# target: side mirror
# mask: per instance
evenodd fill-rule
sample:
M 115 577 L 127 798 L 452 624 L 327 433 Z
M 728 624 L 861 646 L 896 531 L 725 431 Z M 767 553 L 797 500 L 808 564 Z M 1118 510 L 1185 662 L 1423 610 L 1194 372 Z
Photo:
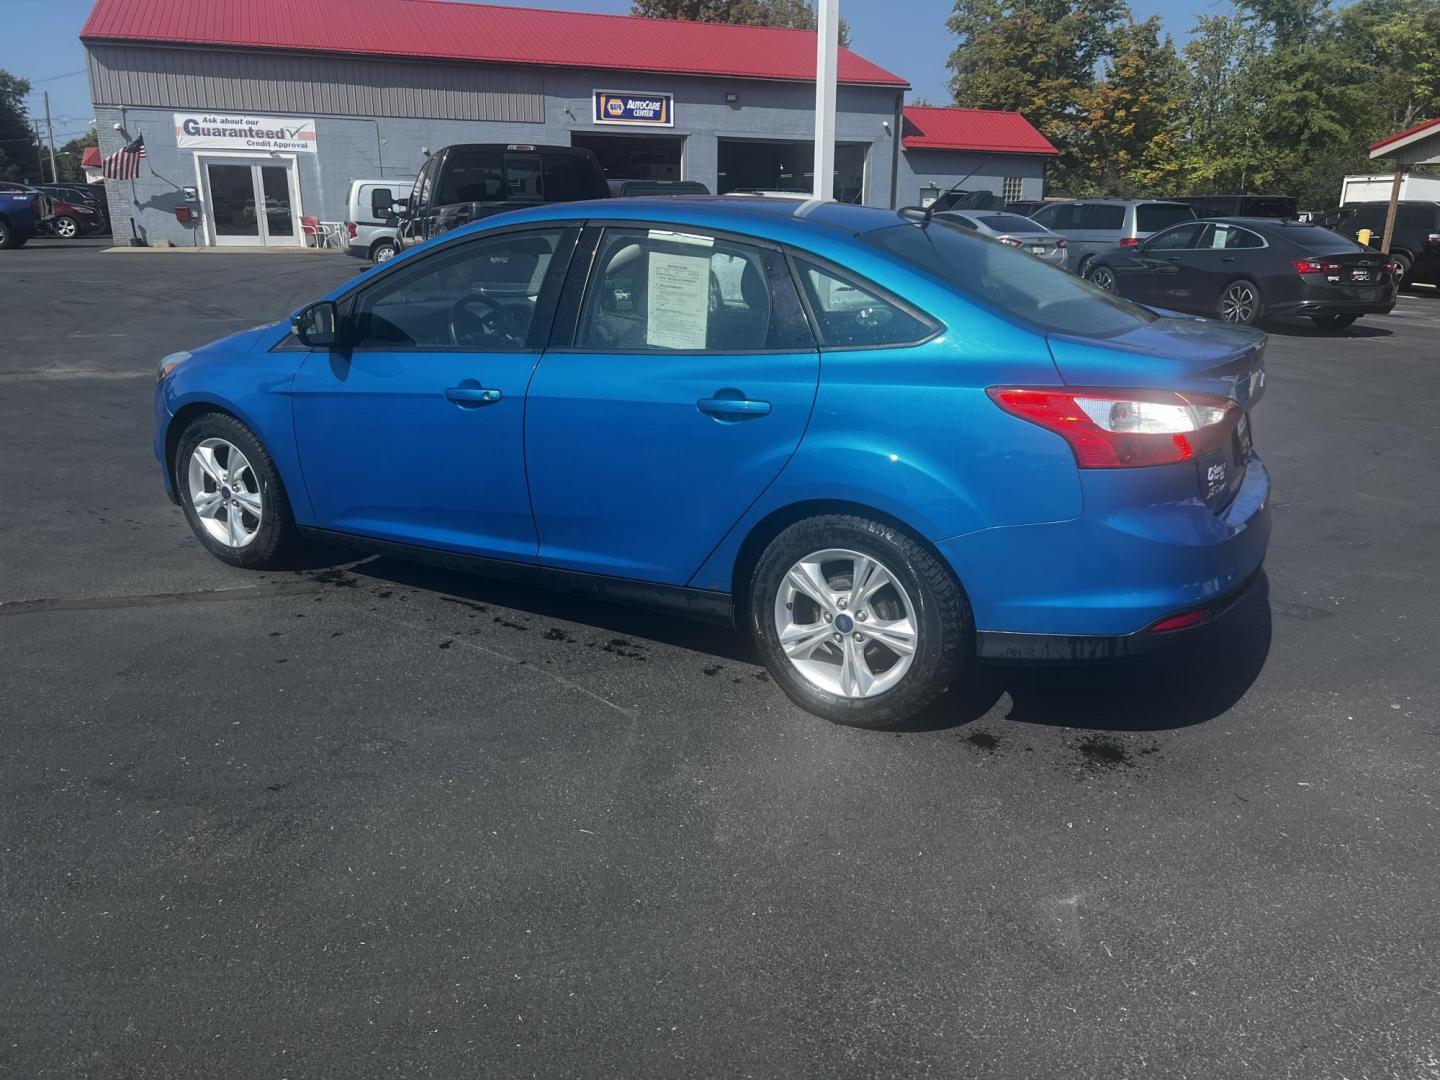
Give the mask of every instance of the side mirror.
M 292 328 L 301 342 L 309 348 L 331 348 L 338 342 L 338 321 L 336 304 L 332 301 L 320 301 L 298 311 L 292 318 Z
M 390 216 L 395 212 L 393 207 L 396 200 L 391 189 L 383 188 L 376 188 L 371 191 L 371 210 L 373 218 L 384 218 Z

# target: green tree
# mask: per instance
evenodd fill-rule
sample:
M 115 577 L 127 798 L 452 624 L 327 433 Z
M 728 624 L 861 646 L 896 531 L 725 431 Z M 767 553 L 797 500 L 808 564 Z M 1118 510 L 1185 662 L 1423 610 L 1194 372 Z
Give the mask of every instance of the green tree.
M 1057 188 L 1065 190 L 1073 178 L 1080 182 L 1075 136 L 1096 85 L 1096 68 L 1114 47 L 1116 33 L 1130 16 L 1124 0 L 957 0 L 947 25 L 960 40 L 949 61 L 951 94 L 958 105 L 1020 112 L 1061 149 L 1062 155 L 1052 176 Z
M 84 182 L 84 172 L 81 165 L 84 149 L 98 146 L 98 137 L 96 131 L 92 130 L 85 134 L 66 143 L 57 151 L 57 165 L 61 182 Z
M 11 180 L 39 179 L 39 172 L 35 144 L 26 109 L 26 98 L 30 90 L 29 82 L 0 69 L 0 179 Z
M 1140 22 L 1130 22 L 1114 31 L 1103 78 L 1079 97 L 1080 113 L 1075 124 L 1073 153 L 1081 172 L 1068 184 L 1072 193 L 1136 196 L 1173 187 L 1181 167 L 1178 110 L 1185 72 L 1171 38 L 1163 33 L 1159 16 Z
M 817 24 L 816 13 L 809 0 L 632 0 L 632 14 L 642 17 L 814 30 Z M 848 23 L 842 17 L 840 21 L 839 42 L 842 47 L 850 46 Z
M 1200 17 L 1182 52 L 1184 71 L 1177 121 L 1180 133 L 1178 193 L 1198 193 L 1246 190 L 1245 178 L 1253 174 L 1266 155 L 1258 134 L 1258 91 L 1255 68 L 1264 51 L 1257 28 L 1237 15 Z

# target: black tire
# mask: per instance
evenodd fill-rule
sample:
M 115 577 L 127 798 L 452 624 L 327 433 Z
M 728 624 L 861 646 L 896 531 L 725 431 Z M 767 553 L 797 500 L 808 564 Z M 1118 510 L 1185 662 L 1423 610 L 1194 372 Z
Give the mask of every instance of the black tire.
M 1222 292 L 1217 307 L 1217 315 L 1221 320 L 1240 325 L 1255 326 L 1264 318 L 1265 307 L 1259 285 L 1252 280 L 1247 278 L 1240 278 L 1229 283 Z M 1237 294 L 1242 290 L 1248 294 L 1249 300 L 1242 304 Z
M 283 484 L 270 456 L 254 433 L 236 418 L 223 413 L 210 413 L 197 418 L 188 425 L 180 437 L 172 465 L 174 480 L 187 521 L 196 537 L 211 554 L 229 565 L 250 569 L 267 569 L 281 565 L 295 543 L 297 531 Z M 259 527 L 249 542 L 237 547 L 219 541 L 203 526 L 193 503 L 188 476 L 191 457 L 197 445 L 209 437 L 223 439 L 237 447 L 248 461 L 262 501 Z
M 1088 278 L 1089 271 L 1090 267 L 1093 262 L 1094 256 L 1085 256 L 1080 261 L 1076 268 L 1076 275 L 1082 278 Z
M 20 244 L 16 242 L 14 233 L 6 221 L 0 220 L 0 249 L 7 249 L 20 246 Z
M 1113 294 L 1118 294 L 1118 282 L 1112 270 L 1103 265 L 1098 267 L 1092 265 L 1087 269 L 1086 279 L 1098 287 Z
M 82 229 L 79 221 L 71 215 L 63 215 L 56 218 L 52 224 L 52 228 L 56 236 L 63 239 L 78 239 L 82 234 Z
M 927 548 L 898 528 L 859 516 L 829 515 L 802 520 L 786 528 L 765 548 L 750 578 L 748 619 L 750 632 L 771 676 L 795 704 L 834 723 L 885 730 L 901 726 L 941 695 L 974 661 L 973 625 L 968 600 L 948 569 Z M 822 690 L 807 679 L 785 654 L 780 645 L 774 610 L 790 568 L 808 555 L 829 549 L 846 549 L 878 560 L 906 590 L 914 609 L 917 639 L 910 667 L 893 687 L 869 697 L 847 697 Z
M 1413 287 L 1410 277 L 1413 263 L 1410 257 L 1403 253 L 1392 252 L 1389 257 L 1395 261 L 1397 266 L 1398 292 L 1409 292 Z
M 1329 331 L 1340 331 L 1355 323 L 1360 316 L 1356 314 L 1345 314 L 1333 313 L 1331 314 L 1319 314 L 1311 316 L 1313 322 L 1322 329 Z
M 398 247 L 393 240 L 381 240 L 373 244 L 370 250 L 370 259 L 373 263 L 378 264 L 385 262 L 394 257 L 399 251 Z

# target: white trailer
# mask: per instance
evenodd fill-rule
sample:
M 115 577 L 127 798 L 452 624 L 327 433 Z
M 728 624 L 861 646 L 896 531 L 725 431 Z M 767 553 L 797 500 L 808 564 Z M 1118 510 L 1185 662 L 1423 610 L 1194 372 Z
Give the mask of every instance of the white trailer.
M 1393 180 L 1393 174 L 1347 176 L 1343 178 L 1339 205 L 1343 206 L 1354 203 L 1383 201 L 1389 202 Z M 1403 177 L 1399 196 L 1400 200 L 1440 200 L 1440 177 L 1415 175 L 1408 173 Z

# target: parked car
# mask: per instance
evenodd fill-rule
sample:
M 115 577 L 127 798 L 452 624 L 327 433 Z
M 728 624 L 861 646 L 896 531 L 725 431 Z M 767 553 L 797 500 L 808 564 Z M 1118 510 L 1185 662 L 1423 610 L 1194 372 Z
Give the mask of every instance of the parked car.
M 973 679 L 976 656 L 1040 659 L 1110 657 L 1158 646 L 1220 614 L 1259 569 L 1268 541 L 1269 476 L 1251 447 L 1250 415 L 1264 388 L 1264 335 L 1249 329 L 1160 316 L 996 242 L 899 212 L 850 205 L 658 198 L 533 207 L 450 234 L 363 275 L 279 322 L 162 359 L 155 395 L 155 449 L 166 487 L 206 550 L 235 567 L 270 568 L 303 535 L 729 622 L 748 630 L 773 678 L 797 704 L 839 722 L 882 727 L 903 723 L 952 684 Z
M 72 202 L 53 197 L 37 186 L 7 181 L 0 183 L 0 192 L 32 195 L 40 198 L 43 215 L 39 231 L 57 236 L 63 239 L 74 239 L 98 229 L 99 216 L 96 210 L 82 202 Z
M 38 184 L 34 186 L 54 199 L 88 207 L 95 212 L 95 230 L 100 231 L 109 231 L 108 208 L 102 184 L 78 184 Z
M 541 203 L 562 202 L 609 197 L 610 191 L 597 157 L 589 150 L 575 147 L 525 144 L 464 144 L 444 147 L 426 160 L 404 205 L 402 239 L 420 242 L 488 216 Z M 389 209 L 376 201 L 374 210 Z
M 1001 197 L 988 190 L 971 191 L 959 190 L 951 190 L 943 193 L 934 200 L 927 208 L 933 213 L 952 210 L 1005 210 L 1008 206 Z
M 710 194 L 708 188 L 702 182 L 694 180 L 617 179 L 616 179 L 611 179 L 607 181 L 612 197 L 638 197 L 668 195 L 674 196 L 693 195 L 706 196 Z
M 1397 213 L 1389 253 L 1397 264 L 1402 288 L 1414 283 L 1440 284 L 1440 201 L 1400 201 L 1397 206 Z M 1382 246 L 1389 200 L 1352 204 L 1322 216 L 1322 221 L 1335 220 L 1329 227 L 1349 237 L 1357 237 L 1363 229 L 1370 230 L 1369 246 L 1377 250 Z
M 1046 200 L 1021 200 L 1005 203 L 1005 211 L 1017 214 L 1029 217 L 1049 204 Z
M 1178 196 L 1170 201 L 1188 204 L 1199 217 L 1251 217 L 1293 219 L 1298 219 L 1298 201 L 1290 196 L 1243 195 Z
M 1318 225 L 1260 218 L 1231 218 L 1181 223 L 1133 247 L 1095 257 L 1087 277 L 1102 288 L 1141 303 L 1216 317 L 1231 322 L 1255 325 L 1267 316 L 1308 316 L 1320 327 L 1338 331 L 1365 314 L 1383 314 L 1393 310 L 1398 292 L 1395 262 Z
M 387 261 L 399 252 L 403 245 L 399 235 L 399 225 L 392 212 L 397 190 L 410 190 L 414 184 L 414 177 L 383 179 L 356 179 L 351 181 L 346 202 L 347 254 L 379 263 Z
M 39 195 L 27 192 L 13 192 L 0 185 L 0 249 L 19 248 L 39 231 L 43 213 L 42 199 Z
M 1197 216 L 1190 207 L 1173 201 L 1121 199 L 1087 199 L 1074 201 L 1053 203 L 1036 212 L 1031 218 L 1048 230 L 1065 237 L 1068 243 L 1068 266 L 1081 276 L 1086 276 L 1091 262 L 1096 256 L 1119 247 L 1132 247 L 1154 234 L 1182 221 L 1194 220 Z
M 1054 265 L 1064 266 L 1067 254 L 1067 242 L 1065 238 L 1049 231 L 1030 218 L 1014 213 L 986 211 L 944 211 L 933 215 L 935 220 L 973 231 L 996 240 L 1003 244 L 1024 251 Z

